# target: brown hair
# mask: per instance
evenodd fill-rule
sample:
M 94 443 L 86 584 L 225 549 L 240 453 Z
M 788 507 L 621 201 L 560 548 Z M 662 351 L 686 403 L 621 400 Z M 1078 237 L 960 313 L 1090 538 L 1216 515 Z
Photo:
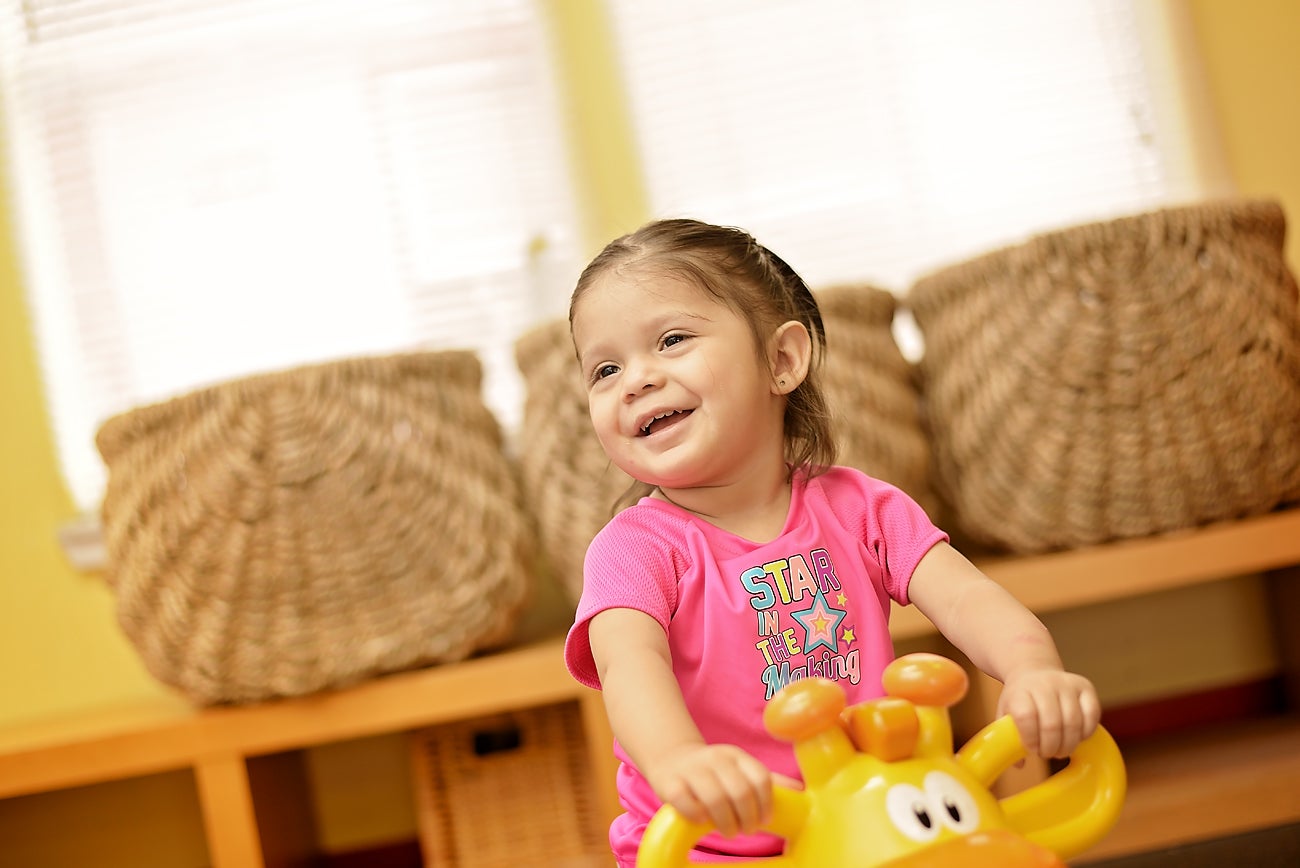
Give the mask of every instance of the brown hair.
M 835 462 L 836 448 L 828 406 L 818 372 L 825 352 L 825 335 L 820 309 L 806 283 L 788 264 L 742 229 L 715 225 L 689 219 L 656 220 L 609 243 L 582 271 L 570 301 L 569 317 L 571 325 L 575 306 L 596 280 L 610 271 L 659 270 L 691 281 L 747 320 L 754 338 L 756 352 L 762 354 L 769 333 L 783 323 L 794 319 L 804 325 L 812 339 L 812 357 L 806 379 L 788 396 L 784 419 L 786 458 L 792 472 L 803 469 L 814 475 Z M 649 493 L 653 487 L 638 481 L 618 500 L 615 510 Z

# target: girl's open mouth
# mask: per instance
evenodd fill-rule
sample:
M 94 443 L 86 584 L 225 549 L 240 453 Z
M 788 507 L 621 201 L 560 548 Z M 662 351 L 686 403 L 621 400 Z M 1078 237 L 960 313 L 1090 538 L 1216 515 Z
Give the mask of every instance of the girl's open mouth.
M 642 427 L 640 431 L 640 436 L 650 436 L 674 425 L 681 421 L 691 414 L 692 410 L 674 410 L 657 415 Z

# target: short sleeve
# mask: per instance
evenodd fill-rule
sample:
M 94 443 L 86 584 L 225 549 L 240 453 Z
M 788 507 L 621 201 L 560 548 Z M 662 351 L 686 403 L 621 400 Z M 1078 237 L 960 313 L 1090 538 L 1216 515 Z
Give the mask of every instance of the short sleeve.
M 585 559 L 583 589 L 565 645 L 565 662 L 572 676 L 586 686 L 599 689 L 600 685 L 591 651 L 588 630 L 591 619 L 600 612 L 613 608 L 631 608 L 653 617 L 667 631 L 677 605 L 678 582 L 687 563 L 679 538 L 662 513 L 648 507 L 634 506 L 618 514 L 596 536 L 588 548 Z
M 908 589 L 912 574 L 922 558 L 935 544 L 948 541 L 948 535 L 934 525 L 922 507 L 901 489 L 851 468 L 836 467 L 812 481 L 819 482 L 833 511 L 848 530 L 858 535 L 881 569 L 886 592 L 901 605 L 909 604 Z

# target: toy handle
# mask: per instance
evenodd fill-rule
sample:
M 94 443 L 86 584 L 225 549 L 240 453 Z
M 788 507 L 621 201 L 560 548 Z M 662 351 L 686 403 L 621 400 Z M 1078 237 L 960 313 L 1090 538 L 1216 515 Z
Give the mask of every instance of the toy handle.
M 673 806 L 665 804 L 657 811 L 644 832 L 636 863 L 637 868 L 688 868 L 691 864 L 687 855 L 704 836 L 716 829 L 712 824 L 692 822 L 683 817 Z M 763 830 L 788 838 L 802 828 L 807 814 L 806 796 L 803 792 L 775 784 L 774 791 L 773 817 Z M 750 865 L 765 868 L 778 868 L 789 863 L 782 857 L 764 857 L 758 860 L 729 863 L 740 866 Z
M 1009 826 L 1024 838 L 1067 860 L 1088 849 L 1107 834 L 1118 818 L 1126 792 L 1126 770 L 1117 745 L 1107 731 L 1101 726 L 1072 752 L 1068 766 L 1042 782 L 998 802 Z M 689 821 L 669 805 L 664 805 L 648 824 L 637 859 L 637 868 L 688 868 L 690 850 L 715 827 Z M 958 759 L 983 786 L 990 786 L 1004 770 L 1027 755 L 1014 722 L 1008 715 L 985 727 L 958 752 Z M 779 786 L 774 787 L 773 818 L 764 829 L 789 840 L 799 836 L 809 811 L 807 793 Z M 769 857 L 754 861 L 731 863 L 769 868 L 793 868 L 795 863 L 784 857 Z
M 1070 756 L 1068 766 L 1044 781 L 998 802 L 1008 824 L 1024 837 L 1067 860 L 1083 852 L 1103 838 L 1117 821 L 1126 793 L 1126 771 L 1120 751 L 1111 735 L 1099 725 L 1094 733 L 1078 745 Z M 1006 769 L 1027 755 L 1013 720 L 1008 715 L 988 725 L 962 747 L 957 756 L 983 785 L 988 786 Z

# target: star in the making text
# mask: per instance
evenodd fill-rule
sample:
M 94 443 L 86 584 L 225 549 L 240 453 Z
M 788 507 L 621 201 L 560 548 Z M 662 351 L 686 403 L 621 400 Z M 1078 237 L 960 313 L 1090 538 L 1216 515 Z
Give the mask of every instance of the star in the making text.
M 805 653 L 809 653 L 819 645 L 827 647 L 833 654 L 838 652 L 836 633 L 840 623 L 846 617 L 846 612 L 832 608 L 828 605 L 824 593 L 819 590 L 810 609 L 791 613 L 792 617 L 805 627 L 806 639 L 804 646 Z

